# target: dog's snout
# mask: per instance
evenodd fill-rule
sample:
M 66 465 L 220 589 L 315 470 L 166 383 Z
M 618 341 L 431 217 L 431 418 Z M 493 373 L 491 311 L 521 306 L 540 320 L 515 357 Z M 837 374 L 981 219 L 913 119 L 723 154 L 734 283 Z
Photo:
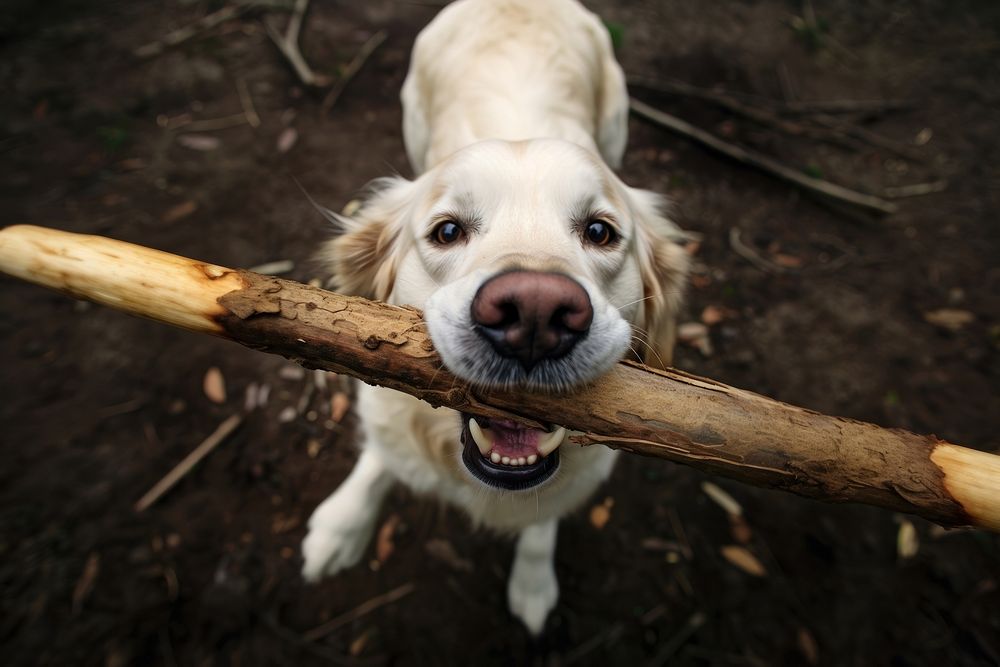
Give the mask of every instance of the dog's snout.
M 593 310 L 589 296 L 583 287 L 573 279 L 561 274 L 530 271 L 514 271 L 491 278 L 480 287 L 472 302 L 472 318 L 480 335 L 487 339 L 501 355 L 517 359 L 527 371 L 544 359 L 553 359 L 567 354 L 589 329 L 593 318 Z

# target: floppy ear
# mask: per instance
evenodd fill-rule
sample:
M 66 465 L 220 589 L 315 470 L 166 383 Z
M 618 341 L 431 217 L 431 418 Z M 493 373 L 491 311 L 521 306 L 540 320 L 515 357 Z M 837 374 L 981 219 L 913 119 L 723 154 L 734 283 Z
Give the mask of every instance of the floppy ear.
M 629 188 L 629 198 L 636 222 L 638 247 L 644 298 L 639 326 L 644 330 L 647 346 L 643 346 L 643 362 L 653 367 L 664 368 L 671 364 L 676 334 L 676 319 L 683 299 L 689 267 L 689 257 L 681 244 L 686 238 L 682 230 L 666 217 L 664 211 L 666 204 L 664 198 L 652 192 Z
M 348 215 L 325 210 L 320 211 L 337 227 L 337 236 L 326 242 L 318 254 L 318 258 L 331 272 L 330 285 L 337 292 L 385 301 L 392 291 L 396 276 L 396 251 L 404 225 L 404 217 L 411 198 L 413 183 L 400 177 L 374 180 L 358 211 Z

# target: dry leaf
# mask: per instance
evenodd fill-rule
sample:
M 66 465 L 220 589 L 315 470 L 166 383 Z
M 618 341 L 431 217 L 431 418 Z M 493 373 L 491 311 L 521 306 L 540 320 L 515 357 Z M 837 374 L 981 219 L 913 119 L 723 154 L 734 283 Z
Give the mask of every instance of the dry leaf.
M 96 552 L 92 552 L 88 557 L 80 577 L 74 587 L 72 599 L 72 612 L 74 616 L 80 613 L 83 604 L 92 591 L 100 569 L 100 555 Z
M 287 153 L 295 144 L 297 142 L 298 136 L 297 130 L 293 127 L 287 127 L 280 134 L 277 141 L 277 150 L 281 153 Z
M 118 162 L 116 166 L 121 171 L 125 172 L 141 170 L 145 167 L 145 161 L 140 158 L 127 158 Z
M 743 512 L 742 508 L 738 502 L 728 493 L 713 483 L 705 480 L 701 485 L 703 492 L 713 501 L 717 504 L 728 514 L 732 516 L 741 516 Z
M 761 562 L 748 550 L 744 547 L 737 545 L 726 545 L 721 548 L 721 552 L 724 558 L 739 569 L 750 575 L 758 577 L 764 577 L 767 573 L 765 568 Z
M 204 377 L 203 384 L 203 389 L 206 396 L 213 402 L 217 404 L 223 404 L 226 400 L 226 390 L 224 378 L 221 372 L 218 368 L 213 366 L 209 368 Z
M 600 504 L 596 505 L 591 509 L 589 518 L 591 523 L 596 529 L 600 530 L 604 528 L 611 518 L 611 509 L 614 504 L 613 498 L 609 497 Z
M 368 628 L 360 635 L 349 643 L 349 656 L 356 657 L 362 653 L 369 642 L 372 635 L 372 629 Z
M 184 147 L 192 150 L 205 152 L 216 150 L 221 145 L 221 141 L 216 137 L 210 135 L 198 134 L 182 134 L 177 139 L 178 144 Z
M 946 308 L 933 311 L 925 312 L 923 316 L 926 321 L 934 325 L 947 330 L 956 332 L 975 321 L 975 315 L 969 311 L 957 309 L 950 309 Z
M 322 448 L 322 442 L 317 439 L 309 439 L 307 443 L 307 453 L 310 458 L 315 459 L 318 455 Z
M 192 200 L 188 200 L 172 207 L 163 214 L 161 220 L 166 223 L 171 223 L 176 222 L 189 216 L 198 210 L 198 204 Z
M 897 554 L 900 559 L 906 559 L 911 558 L 917 554 L 919 549 L 919 543 L 917 533 L 914 524 L 910 521 L 902 518 L 897 535 Z
M 780 253 L 773 255 L 772 260 L 777 265 L 787 268 L 800 268 L 804 263 L 802 259 L 796 256 Z
M 686 322 L 678 326 L 677 333 L 678 341 L 689 346 L 696 348 L 706 357 L 711 356 L 713 351 L 709 335 L 708 327 L 699 322 Z
M 708 287 L 712 284 L 712 280 L 710 276 L 701 274 L 691 274 L 689 280 L 690 284 L 697 289 L 704 289 Z
M 331 418 L 335 423 L 340 423 L 349 409 L 350 405 L 350 400 L 346 393 L 342 392 L 335 392 L 331 398 Z
M 708 326 L 712 326 L 720 323 L 726 319 L 726 314 L 725 310 L 717 306 L 709 305 L 701 312 L 701 322 Z
M 376 541 L 376 559 L 380 564 L 385 563 L 395 549 L 394 538 L 395 531 L 400 521 L 399 515 L 394 513 L 390 515 L 379 529 Z
M 817 645 L 815 640 L 811 633 L 806 628 L 798 628 L 797 641 L 799 649 L 807 662 L 811 665 L 816 665 L 819 661 L 819 654 Z
M 452 544 L 448 541 L 443 539 L 430 539 L 425 544 L 425 549 L 431 556 L 444 562 L 455 570 L 467 572 L 472 572 L 474 568 L 473 563 L 469 560 L 459 556 Z
M 279 513 L 273 517 L 271 529 L 273 534 L 277 535 L 286 533 L 296 528 L 300 525 L 301 521 L 298 516 L 289 516 Z

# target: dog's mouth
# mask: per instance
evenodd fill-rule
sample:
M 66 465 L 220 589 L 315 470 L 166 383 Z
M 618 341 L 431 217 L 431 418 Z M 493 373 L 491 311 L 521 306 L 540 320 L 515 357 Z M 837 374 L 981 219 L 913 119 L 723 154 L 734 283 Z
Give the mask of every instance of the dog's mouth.
M 462 413 L 462 426 L 463 462 L 472 475 L 487 485 L 508 490 L 521 490 L 531 488 L 547 480 L 559 466 L 559 447 L 565 437 L 566 429 L 561 427 L 550 431 L 529 428 L 512 421 L 487 419 Z

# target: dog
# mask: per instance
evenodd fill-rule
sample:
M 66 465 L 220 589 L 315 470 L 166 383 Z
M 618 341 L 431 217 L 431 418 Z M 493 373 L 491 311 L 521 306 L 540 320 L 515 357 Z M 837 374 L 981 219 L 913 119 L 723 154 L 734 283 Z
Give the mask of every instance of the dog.
M 331 214 L 340 230 L 322 251 L 338 291 L 423 309 L 428 330 L 444 364 L 455 375 L 477 386 L 519 389 L 530 402 L 532 392 L 566 391 L 597 379 L 628 354 L 661 368 L 670 362 L 677 312 L 688 270 L 682 232 L 663 212 L 664 201 L 653 193 L 626 186 L 611 170 L 620 166 L 627 138 L 628 99 L 623 72 L 614 57 L 608 32 L 598 18 L 574 0 L 460 0 L 446 7 L 418 36 L 402 92 L 404 142 L 417 178 L 388 177 L 375 182 L 359 210 L 351 216 Z M 488 421 L 445 409 L 435 409 L 411 396 L 361 384 L 356 404 L 363 437 L 361 456 L 343 484 L 313 512 L 303 544 L 303 576 L 311 582 L 357 564 L 369 543 L 383 499 L 397 480 L 419 493 L 433 494 L 464 510 L 475 525 L 518 537 L 507 593 L 510 610 L 537 636 L 559 597 L 554 558 L 558 520 L 580 506 L 610 474 L 617 454 L 608 448 L 573 446 L 555 414 L 549 429 L 533 429 L 511 421 Z

